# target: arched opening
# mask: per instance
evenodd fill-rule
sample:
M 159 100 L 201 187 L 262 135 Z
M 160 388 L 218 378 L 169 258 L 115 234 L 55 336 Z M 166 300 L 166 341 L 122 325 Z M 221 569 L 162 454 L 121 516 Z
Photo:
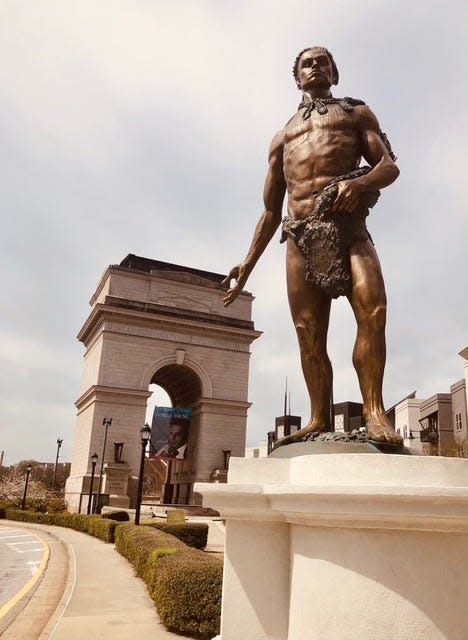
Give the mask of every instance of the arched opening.
M 158 456 L 157 448 L 153 448 L 148 465 L 149 475 L 153 477 L 153 485 L 147 489 L 153 489 L 156 498 L 159 494 L 159 502 L 163 504 L 189 504 L 192 489 L 193 453 L 197 444 L 199 421 L 199 415 L 192 412 L 188 434 L 188 440 L 184 459 L 165 459 Z M 163 366 L 154 373 L 149 388 L 152 394 L 148 401 L 147 412 L 147 422 L 154 428 L 153 416 L 155 407 L 171 407 L 175 410 L 180 409 L 188 409 L 193 410 L 199 403 L 202 396 L 202 383 L 197 373 L 187 366 L 173 363 Z
M 190 368 L 184 365 L 173 364 L 169 364 L 164 366 L 155 373 L 150 383 L 160 386 L 168 395 L 172 402 L 172 406 L 192 408 L 199 402 L 202 394 L 202 388 L 200 379 L 196 373 Z
M 148 399 L 145 420 L 145 422 L 151 425 L 153 417 L 154 409 L 157 406 L 166 406 L 168 407 L 173 406 L 172 401 L 168 393 L 160 386 L 151 382 L 148 389 L 151 395 Z

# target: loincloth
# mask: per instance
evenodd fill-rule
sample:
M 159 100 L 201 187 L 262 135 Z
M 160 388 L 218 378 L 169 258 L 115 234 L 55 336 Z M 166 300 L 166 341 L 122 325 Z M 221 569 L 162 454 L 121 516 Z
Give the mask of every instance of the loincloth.
M 316 199 L 311 215 L 304 219 L 296 220 L 287 217 L 283 218 L 281 243 L 289 237 L 293 239 L 306 262 L 305 275 L 306 281 L 318 287 L 333 298 L 343 295 L 348 296 L 351 292 L 352 284 L 349 251 L 352 245 L 359 241 L 372 240 L 366 226 L 366 217 L 379 198 L 380 191 L 363 193 L 359 208 L 351 214 L 344 212 L 330 213 L 338 191 L 337 183 L 364 175 L 370 171 L 371 167 L 362 167 L 330 181 Z

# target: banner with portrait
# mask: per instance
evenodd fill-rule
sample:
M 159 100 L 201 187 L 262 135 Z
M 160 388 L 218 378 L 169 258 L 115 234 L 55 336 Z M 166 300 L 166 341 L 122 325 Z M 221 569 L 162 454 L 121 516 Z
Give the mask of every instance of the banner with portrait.
M 152 420 L 151 451 L 150 458 L 156 458 L 182 460 L 187 457 L 187 447 L 191 416 L 191 409 L 187 408 L 171 407 L 155 407 Z

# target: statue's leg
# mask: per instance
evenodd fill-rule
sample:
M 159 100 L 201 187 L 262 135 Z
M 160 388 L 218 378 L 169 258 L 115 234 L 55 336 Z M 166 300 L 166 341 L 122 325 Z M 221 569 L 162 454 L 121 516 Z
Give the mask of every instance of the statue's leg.
M 300 439 L 312 431 L 330 431 L 330 404 L 332 384 L 332 370 L 326 347 L 330 312 L 331 298 L 315 287 L 305 281 L 305 261 L 292 239 L 288 239 L 287 248 L 287 282 L 290 310 L 297 334 L 300 350 L 302 367 L 311 402 L 311 417 L 305 427 L 283 440 L 281 444 L 286 444 Z
M 351 249 L 350 254 L 352 281 L 353 285 L 350 301 L 357 323 L 357 334 L 353 354 L 353 363 L 356 370 L 363 399 L 363 414 L 366 421 L 369 436 L 378 441 L 399 443 L 403 440 L 395 432 L 386 416 L 383 404 L 382 389 L 386 355 L 385 329 L 386 319 L 386 293 L 379 261 L 373 245 L 369 239 L 365 242 L 358 242 Z

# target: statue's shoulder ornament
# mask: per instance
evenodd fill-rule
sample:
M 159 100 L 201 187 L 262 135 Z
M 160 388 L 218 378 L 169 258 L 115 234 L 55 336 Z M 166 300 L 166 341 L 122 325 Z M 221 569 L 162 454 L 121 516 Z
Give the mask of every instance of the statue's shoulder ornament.
M 298 110 L 304 109 L 302 116 L 302 120 L 307 120 L 315 109 L 321 116 L 328 112 L 328 105 L 333 104 L 337 104 L 346 112 L 352 112 L 355 106 L 365 105 L 364 101 L 349 97 L 339 98 L 329 97 L 331 98 L 317 98 L 309 100 L 303 100 L 299 105 Z

